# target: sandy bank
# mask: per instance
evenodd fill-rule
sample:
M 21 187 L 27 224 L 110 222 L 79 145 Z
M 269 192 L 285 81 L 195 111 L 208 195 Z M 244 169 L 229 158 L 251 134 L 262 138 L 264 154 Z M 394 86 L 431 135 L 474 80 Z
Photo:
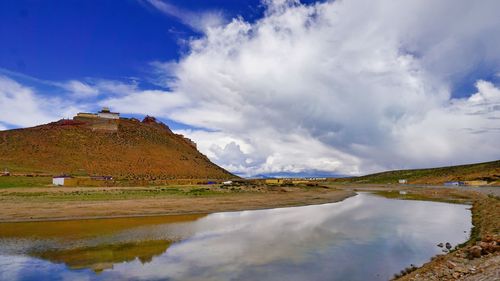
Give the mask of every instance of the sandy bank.
M 0 222 L 40 221 L 55 220 L 102 218 L 184 214 L 206 213 L 274 208 L 328 203 L 340 201 L 355 194 L 351 191 L 320 188 L 279 188 L 248 190 L 242 188 L 221 192 L 209 189 L 200 191 L 197 187 L 173 191 L 167 188 L 114 188 L 110 189 L 100 188 L 21 188 L 0 190 Z

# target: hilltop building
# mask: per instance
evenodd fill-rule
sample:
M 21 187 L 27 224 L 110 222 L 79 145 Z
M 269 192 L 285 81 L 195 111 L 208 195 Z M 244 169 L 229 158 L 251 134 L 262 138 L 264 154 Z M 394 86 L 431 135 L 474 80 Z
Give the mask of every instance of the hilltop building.
M 88 113 L 82 112 L 78 113 L 75 117 L 85 118 L 89 118 L 94 119 L 94 118 L 111 119 L 118 119 L 120 118 L 120 114 L 115 112 L 111 112 L 109 108 L 107 107 L 103 107 L 102 110 L 96 113 Z
M 97 114 L 91 113 L 76 113 L 78 114 L 74 117 L 87 118 L 96 118 L 98 117 Z
M 99 118 L 112 119 L 118 119 L 120 118 L 120 114 L 115 112 L 111 112 L 109 108 L 107 107 L 103 107 L 102 110 L 97 113 L 97 114 Z
M 118 131 L 119 124 L 119 120 L 126 121 L 136 122 L 140 122 L 145 125 L 158 126 L 162 128 L 170 134 L 174 134 L 167 125 L 159 121 L 153 116 L 147 116 L 141 121 L 135 118 L 128 118 L 120 117 L 120 113 L 116 112 L 111 112 L 110 108 L 104 107 L 96 113 L 81 112 L 77 113 L 77 115 L 73 117 L 73 121 L 76 121 L 85 124 L 89 128 L 95 131 L 116 132 Z M 197 144 L 192 140 L 188 138 L 181 134 L 175 134 L 180 138 L 186 143 L 197 150 Z
M 115 132 L 118 130 L 118 124 L 117 122 L 120 118 L 120 113 L 115 112 L 111 112 L 108 107 L 103 107 L 101 111 L 94 113 L 81 112 L 74 116 L 73 120 L 77 121 L 81 121 L 87 123 L 89 127 L 93 130 Z

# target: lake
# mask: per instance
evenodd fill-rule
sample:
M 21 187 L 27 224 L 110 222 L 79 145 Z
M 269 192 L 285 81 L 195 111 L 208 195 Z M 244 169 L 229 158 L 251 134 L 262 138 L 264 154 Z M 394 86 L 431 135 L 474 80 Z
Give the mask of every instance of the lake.
M 402 269 L 412 264 L 419 266 L 428 261 L 433 256 L 443 252 L 436 244 L 450 242 L 453 246 L 468 240 L 472 225 L 470 207 L 466 205 L 418 201 L 408 201 L 388 199 L 367 193 L 360 193 L 341 202 L 320 205 L 249 211 L 217 213 L 205 215 L 172 216 L 48 222 L 6 223 L 0 224 L 0 280 L 358 280 L 387 280 Z

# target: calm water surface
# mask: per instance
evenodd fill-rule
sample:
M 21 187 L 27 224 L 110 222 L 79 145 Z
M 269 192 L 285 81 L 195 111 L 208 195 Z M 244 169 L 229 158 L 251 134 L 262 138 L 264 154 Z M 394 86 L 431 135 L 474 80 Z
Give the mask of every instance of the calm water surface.
M 0 224 L 0 280 L 389 280 L 394 273 L 411 264 L 420 265 L 442 251 L 435 245 L 442 241 L 455 245 L 467 240 L 471 226 L 470 206 L 432 202 L 392 200 L 362 193 L 343 202 L 311 206 L 252 211 L 217 213 L 204 216 L 184 216 L 34 223 Z

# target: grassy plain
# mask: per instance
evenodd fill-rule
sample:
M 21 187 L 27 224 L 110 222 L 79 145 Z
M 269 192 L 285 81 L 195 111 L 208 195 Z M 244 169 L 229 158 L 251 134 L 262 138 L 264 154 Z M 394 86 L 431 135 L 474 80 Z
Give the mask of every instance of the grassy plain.
M 27 221 L 114 217 L 144 216 L 174 214 L 209 213 L 213 212 L 271 208 L 326 203 L 338 201 L 355 194 L 351 191 L 317 187 L 298 186 L 288 187 L 258 185 L 236 186 L 210 185 L 179 185 L 175 186 L 121 187 L 14 187 L 0 189 L 0 221 Z
M 50 177 L 39 177 L 13 176 L 0 176 L 0 189 L 8 188 L 25 187 L 42 187 L 50 185 L 52 182 L 52 178 Z

